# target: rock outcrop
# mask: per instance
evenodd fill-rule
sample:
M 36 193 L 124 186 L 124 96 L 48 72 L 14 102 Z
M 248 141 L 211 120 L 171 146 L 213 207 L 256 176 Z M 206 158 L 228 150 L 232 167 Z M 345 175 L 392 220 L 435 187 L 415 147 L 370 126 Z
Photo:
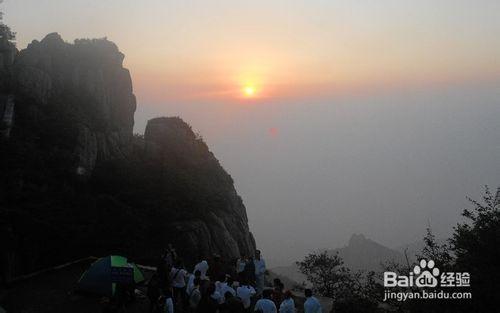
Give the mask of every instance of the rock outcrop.
M 80 256 L 119 253 L 147 262 L 157 257 L 168 243 L 173 243 L 189 263 L 217 252 L 226 258 L 253 253 L 256 245 L 249 230 L 245 207 L 233 186 L 233 182 L 203 141 L 179 118 L 159 118 L 149 121 L 143 137 L 133 135 L 134 115 L 136 103 L 129 71 L 123 67 L 123 55 L 113 43 L 105 39 L 91 40 L 76 40 L 74 44 L 64 42 L 58 34 L 54 33 L 18 52 L 8 67 L 0 68 L 8 72 L 7 84 L 15 102 L 15 114 L 9 139 L 1 145 L 0 164 L 0 229 L 6 229 L 16 239 L 10 250 L 10 260 L 16 260 L 14 275 Z
M 34 41 L 21 51 L 15 61 L 12 73 L 14 91 L 27 105 L 32 106 L 32 111 L 58 114 L 63 112 L 51 112 L 55 109 L 64 111 L 75 124 L 71 125 L 77 137 L 74 149 L 78 159 L 74 167 L 76 173 L 85 176 L 90 175 L 98 159 L 103 160 L 111 159 L 123 155 L 124 146 L 128 144 L 132 136 L 136 100 L 132 90 L 132 83 L 129 71 L 122 66 L 124 56 L 113 43 L 105 39 L 95 40 L 78 40 L 73 44 L 65 43 L 57 33 L 48 34 L 41 42 Z
M 203 255 L 207 255 L 212 251 L 230 258 L 240 257 L 240 253 L 248 254 L 253 253 L 255 246 L 254 239 L 249 231 L 246 210 L 234 187 L 232 178 L 225 171 L 203 141 L 192 131 L 191 127 L 179 118 L 172 118 L 156 118 L 149 121 L 145 131 L 146 151 L 153 157 L 159 158 L 162 164 L 170 164 L 166 167 L 169 172 L 175 171 L 182 176 L 191 178 L 193 184 L 198 185 L 192 190 L 194 194 L 205 194 L 206 203 L 201 203 L 201 207 L 197 209 L 193 217 L 183 221 L 175 222 L 170 225 L 180 236 L 180 242 L 184 242 L 190 247 L 196 247 L 195 251 Z
M 15 105 L 13 97 L 10 93 L 10 74 L 17 52 L 15 45 L 4 35 L 0 35 L 0 140 L 10 137 L 10 131 L 13 125 L 14 115 L 14 109 Z
M 0 93 L 4 93 L 8 91 L 8 84 L 10 79 L 9 74 L 15 58 L 17 53 L 17 50 L 14 44 L 6 37 L 0 35 Z

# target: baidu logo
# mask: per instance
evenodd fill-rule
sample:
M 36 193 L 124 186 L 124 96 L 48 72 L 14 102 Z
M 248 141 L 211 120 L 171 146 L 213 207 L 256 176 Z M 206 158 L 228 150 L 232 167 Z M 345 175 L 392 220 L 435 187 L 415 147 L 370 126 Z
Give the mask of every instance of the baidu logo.
M 422 259 L 413 269 L 408 275 L 399 275 L 394 272 L 384 272 L 384 287 L 413 287 L 424 288 L 445 287 L 470 287 L 470 276 L 468 272 L 459 273 L 455 272 L 441 272 L 433 260 L 428 260 Z
M 426 261 L 425 259 L 422 259 L 419 264 L 414 267 L 413 272 L 415 276 L 415 285 L 418 287 L 436 287 L 438 284 L 438 279 L 440 271 L 435 265 L 433 260 Z
M 435 266 L 435 262 L 432 260 L 428 260 L 422 259 L 413 269 L 408 275 L 399 275 L 394 272 L 384 272 L 384 287 L 412 287 L 414 286 L 422 288 L 427 287 L 436 287 L 438 284 L 438 278 L 440 273 L 439 269 Z
M 447 289 L 447 287 L 470 287 L 470 274 L 467 272 L 443 272 L 438 268 L 433 260 L 422 259 L 407 275 L 400 275 L 391 271 L 384 272 L 384 286 L 385 288 L 383 301 L 391 301 L 389 300 L 403 301 L 415 299 L 472 299 L 472 293 L 467 291 L 459 292 L 454 289 Z M 391 289 L 395 287 L 399 289 Z

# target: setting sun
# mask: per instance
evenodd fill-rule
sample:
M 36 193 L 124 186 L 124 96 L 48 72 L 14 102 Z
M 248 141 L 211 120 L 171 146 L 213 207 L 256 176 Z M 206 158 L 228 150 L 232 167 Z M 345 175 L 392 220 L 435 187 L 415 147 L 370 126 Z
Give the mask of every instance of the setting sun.
M 245 86 L 243 90 L 244 95 L 247 97 L 251 97 L 255 95 L 255 87 L 251 86 Z

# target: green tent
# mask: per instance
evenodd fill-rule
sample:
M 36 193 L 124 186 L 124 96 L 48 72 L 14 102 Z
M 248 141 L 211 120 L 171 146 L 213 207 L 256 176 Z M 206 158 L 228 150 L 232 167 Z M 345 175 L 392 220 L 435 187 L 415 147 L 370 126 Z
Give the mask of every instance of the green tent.
M 145 279 L 143 274 L 136 264 L 128 262 L 127 258 L 120 256 L 108 256 L 99 259 L 92 264 L 88 270 L 84 272 L 78 282 L 77 288 L 78 290 L 108 296 L 113 296 L 115 293 L 117 284 L 137 284 L 143 282 Z

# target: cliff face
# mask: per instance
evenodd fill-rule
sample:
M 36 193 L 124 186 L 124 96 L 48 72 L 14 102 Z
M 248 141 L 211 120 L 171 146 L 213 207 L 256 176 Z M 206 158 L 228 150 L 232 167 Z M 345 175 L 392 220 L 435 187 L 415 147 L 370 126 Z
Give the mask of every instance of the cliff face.
M 12 66 L 17 53 L 18 52 L 14 44 L 4 36 L 0 36 L 0 139 L 9 137 L 13 119 L 13 107 L 14 109 L 13 98 L 9 95 L 10 89 L 10 83 L 11 79 L 10 75 Z
M 249 231 L 246 210 L 233 185 L 233 180 L 225 171 L 203 141 L 197 136 L 185 122 L 178 118 L 156 118 L 148 122 L 145 132 L 146 153 L 153 158 L 158 158 L 163 165 L 162 169 L 169 173 L 176 173 L 183 178 L 177 181 L 178 187 L 185 188 L 186 192 L 182 192 L 189 198 L 186 204 L 194 207 L 192 211 L 193 215 L 184 220 L 174 222 L 169 226 L 179 232 L 180 242 L 184 242 L 187 246 L 196 248 L 191 253 L 197 251 L 203 255 L 213 252 L 230 257 L 240 257 L 240 252 L 246 254 L 253 253 L 255 246 L 254 239 Z M 169 176 L 163 176 L 161 185 L 168 185 Z M 187 204 L 194 199 L 199 199 L 197 203 Z
M 34 41 L 1 70 L 9 75 L 2 75 L 6 88 L 0 91 L 0 99 L 13 99 L 14 117 L 9 139 L 0 142 L 0 171 L 5 174 L 0 179 L 0 232 L 7 234 L 2 238 L 12 238 L 6 253 L 15 255 L 9 276 L 79 256 L 119 253 L 147 261 L 157 256 L 169 242 L 177 246 L 188 262 L 217 252 L 227 258 L 254 252 L 255 244 L 248 227 L 246 211 L 241 199 L 235 191 L 231 177 L 227 174 L 202 140 L 196 136 L 188 125 L 178 118 L 159 118 L 149 121 L 144 137 L 132 135 L 136 103 L 129 71 L 122 66 L 124 56 L 113 43 L 106 40 L 78 40 L 73 44 L 65 43 L 58 34 L 50 34 L 41 41 Z
M 17 53 L 17 50 L 13 43 L 8 40 L 8 38 L 0 36 L 0 92 L 5 93 L 8 88 L 9 76 L 9 72 L 11 68 Z
M 78 158 L 74 170 L 80 175 L 89 176 L 97 161 L 123 156 L 124 146 L 128 144 L 132 136 L 136 103 L 129 71 L 122 66 L 124 56 L 112 42 L 105 40 L 78 40 L 73 44 L 65 43 L 58 34 L 54 33 L 45 37 L 41 42 L 33 41 L 26 49 L 21 51 L 16 59 L 13 69 L 13 89 L 22 105 L 30 106 L 35 116 L 41 112 L 53 116 L 60 114 L 69 119 L 73 124 L 69 125 L 77 138 L 74 142 L 74 150 Z

